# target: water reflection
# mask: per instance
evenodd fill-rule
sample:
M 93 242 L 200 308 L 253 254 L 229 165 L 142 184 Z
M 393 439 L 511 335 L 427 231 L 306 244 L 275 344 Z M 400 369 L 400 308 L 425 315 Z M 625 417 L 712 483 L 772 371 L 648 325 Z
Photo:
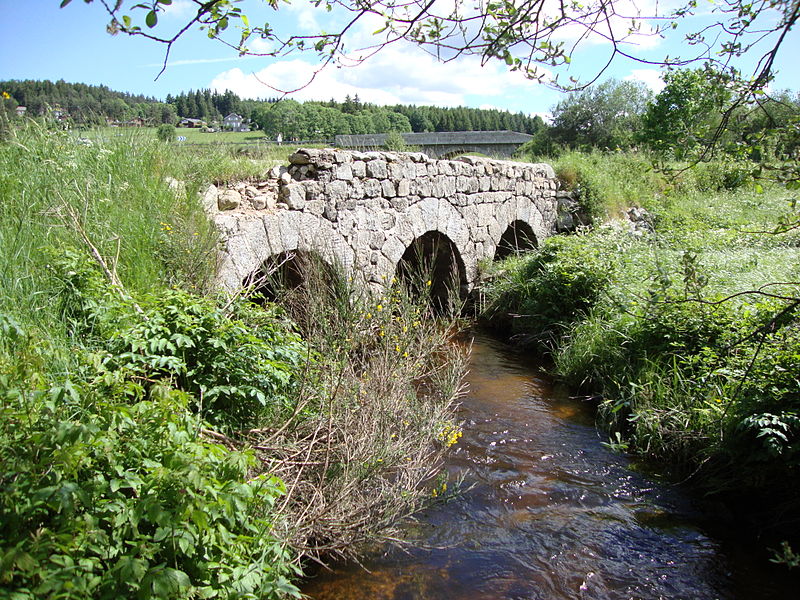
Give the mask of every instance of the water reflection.
M 604 448 L 595 426 L 592 410 L 554 387 L 534 364 L 526 364 L 493 339 L 480 337 L 475 340 L 469 376 L 470 390 L 460 409 L 465 431 L 446 467 L 454 481 L 461 477 L 473 487 L 457 499 L 424 512 L 406 533 L 417 545 L 410 549 L 382 548 L 364 562 L 367 571 L 356 565 L 343 565 L 310 581 L 302 591 L 315 599 L 578 599 L 767 599 L 794 598 L 796 590 L 726 553 L 721 544 L 696 525 L 701 517 L 678 489 L 664 486 L 630 469 L 627 459 Z

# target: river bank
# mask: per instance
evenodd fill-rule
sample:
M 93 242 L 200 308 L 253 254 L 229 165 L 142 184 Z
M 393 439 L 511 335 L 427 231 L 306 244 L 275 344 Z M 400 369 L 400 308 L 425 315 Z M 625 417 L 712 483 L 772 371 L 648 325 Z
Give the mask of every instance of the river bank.
M 567 159 L 595 202 L 605 201 L 607 221 L 574 235 L 548 239 L 537 252 L 490 266 L 483 318 L 502 323 L 513 340 L 552 357 L 555 374 L 581 393 L 599 398 L 599 416 L 614 446 L 662 465 L 680 480 L 686 479 L 702 493 L 744 506 L 756 532 L 779 550 L 775 558 L 791 565 L 798 561 L 792 551 L 781 551 L 775 537 L 797 544 L 800 488 L 800 465 L 797 451 L 800 440 L 800 382 L 796 357 L 800 338 L 797 230 L 774 230 L 793 214 L 781 185 L 765 189 L 732 176 L 725 165 L 705 165 L 705 171 L 686 171 L 684 178 L 665 190 L 666 180 L 644 169 L 642 158 L 635 155 L 608 157 L 578 155 Z M 638 206 L 622 214 L 613 213 L 611 206 L 635 196 Z M 717 168 L 718 178 L 703 179 Z
M 461 481 L 459 492 L 419 514 L 403 531 L 404 546 L 372 548 L 360 564 L 339 565 L 307 582 L 301 590 L 316 600 L 444 598 L 539 598 L 550 600 L 562 598 L 777 599 L 795 598 L 794 580 L 784 569 L 754 560 L 748 539 L 714 526 L 717 516 L 709 513 L 681 488 L 654 476 L 603 444 L 604 437 L 596 429 L 594 408 L 549 379 L 546 364 L 520 355 L 515 349 L 481 333 L 474 336 L 467 380 L 469 386 L 456 415 L 463 420 L 463 436 L 445 460 L 445 470 L 450 487 Z

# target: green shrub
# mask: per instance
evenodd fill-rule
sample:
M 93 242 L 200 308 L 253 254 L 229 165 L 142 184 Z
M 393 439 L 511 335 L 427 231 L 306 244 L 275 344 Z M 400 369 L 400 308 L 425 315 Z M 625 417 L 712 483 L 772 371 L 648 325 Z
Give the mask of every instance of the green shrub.
M 560 155 L 554 164 L 556 174 L 561 182 L 562 188 L 576 193 L 578 202 L 583 212 L 594 222 L 598 223 L 625 210 L 630 206 L 650 206 L 665 187 L 663 179 L 654 171 L 651 163 L 646 155 L 619 152 L 611 153 L 594 152 L 590 153 L 567 152 Z
M 752 163 L 730 160 L 718 160 L 707 162 L 700 162 L 690 166 L 686 171 L 678 174 L 677 185 L 680 190 L 687 191 L 716 192 L 727 190 L 734 190 L 752 181 L 752 174 L 755 168 Z
M 175 141 L 176 137 L 176 129 L 174 125 L 168 124 L 162 124 L 157 128 L 156 132 L 156 136 L 160 141 L 165 142 L 170 142 Z
M 511 262 L 510 274 L 501 277 L 487 292 L 488 304 L 487 313 L 492 315 L 507 314 L 515 315 L 512 321 L 514 333 L 533 334 L 547 348 L 560 337 L 566 327 L 583 317 L 597 301 L 614 270 L 613 256 L 614 252 L 613 245 L 604 246 L 596 244 L 597 236 L 591 234 L 568 236 L 555 236 L 547 239 L 540 249 Z
M 156 296 L 142 296 L 142 314 L 137 314 L 131 301 L 126 303 L 103 281 L 99 272 L 73 255 L 61 265 L 65 287 L 60 299 L 74 333 L 86 340 L 92 340 L 103 356 L 99 369 L 116 380 L 121 376 L 131 382 L 129 394 L 138 399 L 154 386 L 165 385 L 191 394 L 193 405 L 202 418 L 219 427 L 240 429 L 252 427 L 279 416 L 290 404 L 299 373 L 308 356 L 308 351 L 298 336 L 269 309 L 249 310 L 245 302 L 234 305 L 234 314 L 226 315 L 211 299 L 199 297 L 177 289 L 169 289 Z
M 41 369 L 46 364 L 36 341 L 6 317 L 0 316 L 0 568 L 0 589 L 11 591 L 13 598 L 188 598 L 274 597 L 294 590 L 286 578 L 295 574 L 290 555 L 279 540 L 270 516 L 275 501 L 285 490 L 277 478 L 249 475 L 256 462 L 251 453 L 231 451 L 201 437 L 202 421 L 188 410 L 190 395 L 165 386 L 152 386 L 146 399 L 130 399 L 130 381 L 120 377 L 114 386 L 106 376 L 102 389 L 78 375 L 51 383 Z

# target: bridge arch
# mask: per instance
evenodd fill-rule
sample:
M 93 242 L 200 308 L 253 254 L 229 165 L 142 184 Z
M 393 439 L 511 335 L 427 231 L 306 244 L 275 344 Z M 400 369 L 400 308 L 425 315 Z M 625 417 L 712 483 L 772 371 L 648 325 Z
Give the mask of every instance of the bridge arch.
M 443 310 L 447 308 L 454 291 L 457 297 L 451 299 L 458 302 L 465 300 L 468 290 L 467 274 L 464 261 L 457 246 L 448 236 L 437 230 L 429 230 L 416 238 L 410 243 L 396 265 L 395 277 L 415 296 L 428 296 L 434 309 Z
M 218 282 L 221 287 L 231 292 L 238 290 L 244 281 L 252 281 L 274 257 L 300 252 L 306 255 L 316 255 L 329 266 L 351 271 L 354 263 L 354 251 L 343 236 L 326 220 L 308 213 L 292 212 L 284 215 L 270 214 L 248 219 L 216 220 L 225 237 L 225 248 L 221 254 L 221 264 L 217 272 L 221 275 Z
M 494 260 L 501 260 L 515 254 L 538 248 L 538 240 L 532 227 L 528 222 L 518 219 L 511 222 L 500 237 L 495 249 Z
M 294 250 L 272 255 L 263 262 L 260 268 L 248 275 L 242 282 L 243 287 L 253 289 L 253 300 L 274 301 L 291 297 L 293 293 L 304 285 L 316 292 L 333 291 L 336 283 L 337 269 L 335 265 L 327 261 L 318 252 L 305 250 Z

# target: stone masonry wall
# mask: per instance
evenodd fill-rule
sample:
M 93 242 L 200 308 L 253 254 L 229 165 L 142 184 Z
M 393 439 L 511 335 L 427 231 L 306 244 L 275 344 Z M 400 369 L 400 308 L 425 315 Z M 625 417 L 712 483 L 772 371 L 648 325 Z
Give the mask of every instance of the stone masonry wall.
M 212 185 L 203 198 L 225 240 L 219 276 L 221 286 L 234 291 L 271 256 L 292 250 L 315 251 L 327 261 L 341 265 L 356 278 L 369 286 L 378 286 L 393 276 L 398 262 L 410 244 L 425 232 L 438 231 L 454 242 L 465 265 L 469 286 L 476 276 L 480 259 L 492 258 L 499 240 L 510 224 L 520 220 L 530 225 L 539 242 L 556 231 L 558 218 L 557 181 L 551 166 L 468 157 L 451 160 L 435 160 L 422 153 L 365 152 L 309 149 L 300 149 L 289 157 L 289 166 L 273 167 L 262 181 L 237 183 L 219 190 Z

